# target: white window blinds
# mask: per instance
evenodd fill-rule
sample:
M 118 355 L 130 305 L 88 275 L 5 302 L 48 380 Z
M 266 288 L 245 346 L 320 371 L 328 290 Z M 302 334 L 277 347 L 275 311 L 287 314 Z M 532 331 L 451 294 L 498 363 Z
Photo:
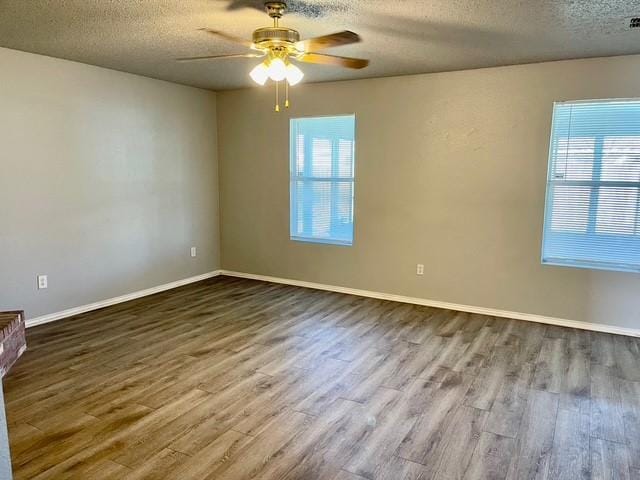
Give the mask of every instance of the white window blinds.
M 542 263 L 611 270 L 640 271 L 640 100 L 608 100 L 555 103 L 554 111 L 549 164 Z
M 355 115 L 291 119 L 290 132 L 290 236 L 294 240 L 345 245 L 352 245 L 353 241 L 354 158 L 355 148 Z

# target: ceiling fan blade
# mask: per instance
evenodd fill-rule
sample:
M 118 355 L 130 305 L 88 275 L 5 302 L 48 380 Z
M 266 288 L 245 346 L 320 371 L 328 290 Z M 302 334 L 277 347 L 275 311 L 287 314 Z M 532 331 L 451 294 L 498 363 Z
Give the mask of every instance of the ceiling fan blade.
M 175 60 L 182 62 L 191 61 L 205 60 L 216 59 L 242 58 L 258 58 L 264 56 L 260 54 L 246 53 L 248 54 L 240 54 L 220 55 L 216 55 L 202 56 L 179 58 Z
M 312 52 L 325 49 L 359 42 L 361 39 L 356 33 L 349 31 L 343 31 L 327 35 L 303 40 L 296 43 L 296 47 L 299 51 Z
M 207 28 L 201 28 L 199 30 L 216 36 L 226 40 L 232 42 L 243 45 L 248 48 L 253 48 L 253 43 L 245 39 L 229 34 L 219 31 Z
M 359 69 L 367 67 L 369 64 L 369 60 L 356 58 L 345 57 L 330 55 L 315 53 L 304 53 L 296 58 L 297 60 L 302 62 L 318 64 L 339 66 L 354 69 Z

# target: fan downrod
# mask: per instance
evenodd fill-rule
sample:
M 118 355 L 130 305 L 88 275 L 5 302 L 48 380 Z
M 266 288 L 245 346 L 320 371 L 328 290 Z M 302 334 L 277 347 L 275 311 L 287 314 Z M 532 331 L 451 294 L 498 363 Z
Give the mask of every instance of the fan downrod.
M 287 8 L 286 2 L 282 1 L 266 1 L 264 5 L 265 5 L 265 9 L 267 13 L 271 18 L 276 19 L 280 19 L 284 14 Z

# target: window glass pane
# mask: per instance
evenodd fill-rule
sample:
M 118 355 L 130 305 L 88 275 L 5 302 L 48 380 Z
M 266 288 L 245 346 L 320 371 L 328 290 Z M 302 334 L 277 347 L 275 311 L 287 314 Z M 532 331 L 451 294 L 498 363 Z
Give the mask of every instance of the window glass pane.
M 340 139 L 338 143 L 338 176 L 342 178 L 348 177 L 352 177 L 353 163 L 353 143 L 352 141 Z
M 331 182 L 326 182 L 316 181 L 311 185 L 312 189 L 312 194 L 309 200 L 311 203 L 311 215 L 312 229 L 311 233 L 314 238 L 326 238 L 330 237 L 331 229 Z
M 296 161 L 296 173 L 299 177 L 304 175 L 304 154 L 305 156 L 304 147 L 304 143 L 305 139 L 304 135 L 296 135 L 296 151 L 295 155 Z
M 349 225 L 353 222 L 353 210 L 352 206 L 353 200 L 353 182 L 340 182 L 335 184 L 335 188 L 338 188 L 337 197 L 337 218 L 338 226 Z
M 312 175 L 315 177 L 331 177 L 332 171 L 332 140 L 316 138 L 312 138 Z
M 558 141 L 557 158 L 555 173 L 555 179 L 578 180 L 592 180 L 595 138 L 578 137 L 580 138 L 561 139 Z
M 553 188 L 553 205 L 551 219 L 551 228 L 555 231 L 586 233 L 589 220 L 589 208 L 591 193 L 591 188 L 583 186 L 572 186 L 558 185 Z
M 295 210 L 296 214 L 295 219 L 295 234 L 299 236 L 304 235 L 304 193 L 305 185 L 303 181 L 295 182 L 295 201 Z M 292 207 L 292 213 L 294 210 Z
M 596 233 L 603 234 L 632 235 L 637 234 L 636 229 L 638 205 L 638 188 L 602 187 L 599 192 L 597 217 L 596 222 Z
M 640 181 L 640 137 L 604 137 L 602 168 L 602 175 L 601 180 L 606 181 L 629 181 L 636 182 Z

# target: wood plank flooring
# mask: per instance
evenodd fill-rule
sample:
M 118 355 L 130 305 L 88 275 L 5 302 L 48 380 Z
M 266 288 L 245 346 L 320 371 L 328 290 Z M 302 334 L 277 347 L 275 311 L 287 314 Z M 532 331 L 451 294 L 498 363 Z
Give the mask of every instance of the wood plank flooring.
M 226 277 L 221 277 L 28 330 L 29 349 L 4 383 L 16 479 L 102 479 L 335 480 L 565 479 L 640 480 L 640 339 L 582 331 Z

